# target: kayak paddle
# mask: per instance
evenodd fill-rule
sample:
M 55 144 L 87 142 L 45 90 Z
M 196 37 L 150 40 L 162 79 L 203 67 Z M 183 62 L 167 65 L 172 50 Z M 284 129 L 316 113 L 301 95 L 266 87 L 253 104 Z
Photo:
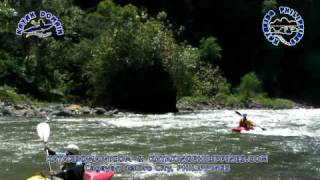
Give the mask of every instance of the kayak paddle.
M 240 113 L 241 112 L 236 111 L 235 112 L 236 114 L 242 117 L 244 116 Z M 264 132 L 266 129 L 260 126 L 256 126 L 262 129 Z
M 44 122 L 38 124 L 36 130 L 37 128 L 37 133 L 39 137 L 44 143 L 45 144 L 47 143 L 50 135 L 50 127 L 48 123 Z M 51 165 L 49 161 L 48 162 L 50 172 L 51 170 Z M 46 150 L 46 154 L 48 157 L 49 153 L 48 150 Z
M 48 124 L 49 123 L 43 122 L 41 124 L 40 122 L 37 126 L 37 132 L 40 139 L 45 143 L 47 143 L 48 140 L 50 135 L 50 128 Z
M 240 113 L 241 112 L 236 111 L 235 112 L 236 114 L 242 117 L 244 116 Z
M 50 120 L 52 119 L 48 116 L 46 116 L 46 122 L 52 121 Z

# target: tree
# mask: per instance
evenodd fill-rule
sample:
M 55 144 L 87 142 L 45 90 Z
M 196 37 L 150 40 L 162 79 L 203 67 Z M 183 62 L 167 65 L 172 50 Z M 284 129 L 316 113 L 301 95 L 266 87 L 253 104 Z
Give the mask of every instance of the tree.
M 212 64 L 217 64 L 219 59 L 221 59 L 222 55 L 221 56 L 222 49 L 218 43 L 218 41 L 217 39 L 213 37 L 210 37 L 205 39 L 203 38 L 200 42 L 200 59 L 203 61 L 208 62 Z
M 257 77 L 254 72 L 251 72 L 242 77 L 241 80 L 240 86 L 238 87 L 239 93 L 245 100 L 249 100 L 247 99 L 254 97 L 259 91 L 260 85 L 261 87 L 261 82 Z
M 93 65 L 94 73 L 92 77 L 92 81 L 95 89 L 94 94 L 94 105 L 106 105 L 135 110 L 153 112 L 157 112 L 176 111 L 175 107 L 177 90 L 174 77 L 176 70 L 174 62 L 178 56 L 179 50 L 183 51 L 175 41 L 172 31 L 166 27 L 162 21 L 152 18 L 145 19 L 141 14 L 136 7 L 129 5 L 122 7 L 113 5 L 111 1 L 103 1 L 98 5 L 98 9 L 102 16 L 108 17 L 111 22 L 109 27 L 105 29 L 100 38 L 97 56 Z M 104 5 L 107 3 L 111 3 L 109 6 Z M 107 8 L 108 11 L 100 10 Z

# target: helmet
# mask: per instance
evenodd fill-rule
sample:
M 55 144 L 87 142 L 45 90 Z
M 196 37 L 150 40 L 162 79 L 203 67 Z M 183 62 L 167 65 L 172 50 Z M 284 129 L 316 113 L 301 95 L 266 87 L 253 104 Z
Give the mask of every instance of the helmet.
M 74 154 L 79 154 L 80 149 L 77 145 L 73 144 L 69 144 L 65 149 L 66 151 L 71 153 Z
M 247 114 L 243 114 L 243 117 L 246 118 L 247 116 Z

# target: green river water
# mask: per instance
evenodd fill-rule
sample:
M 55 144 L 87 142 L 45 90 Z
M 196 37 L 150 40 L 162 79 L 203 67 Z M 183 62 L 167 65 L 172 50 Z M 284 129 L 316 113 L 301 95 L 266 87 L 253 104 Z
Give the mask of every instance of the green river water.
M 170 173 L 153 171 L 149 172 L 118 172 L 113 179 L 132 179 L 165 180 L 170 179 L 178 180 L 237 179 L 320 179 L 320 109 L 297 109 L 293 110 L 239 110 L 248 114 L 249 119 L 266 128 L 266 131 L 255 131 L 243 134 L 231 132 L 231 129 L 236 126 L 240 118 L 232 111 L 225 110 L 205 111 L 200 111 L 196 113 L 186 113 L 157 115 L 119 114 L 109 118 L 87 118 L 65 119 L 54 119 L 50 122 L 51 134 L 48 145 L 54 150 L 58 150 L 70 143 L 77 144 L 81 149 L 81 153 L 87 155 L 142 155 L 147 156 L 151 154 L 177 154 L 181 155 L 190 154 L 217 155 L 231 154 L 236 155 L 268 155 L 268 163 L 250 164 L 230 164 L 231 172 L 181 172 L 175 171 Z M 0 180 L 21 180 L 47 170 L 43 146 L 36 133 L 36 125 L 44 119 L 6 118 L 0 118 Z

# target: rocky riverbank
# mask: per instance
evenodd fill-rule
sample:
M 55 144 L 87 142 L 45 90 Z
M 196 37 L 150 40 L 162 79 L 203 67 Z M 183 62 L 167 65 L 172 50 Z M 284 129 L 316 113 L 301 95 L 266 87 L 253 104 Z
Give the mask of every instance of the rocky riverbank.
M 101 107 L 93 107 L 83 106 L 75 104 L 58 104 L 36 105 L 24 103 L 0 102 L 0 116 L 19 117 L 64 117 L 95 116 L 110 116 L 116 114 L 120 112 L 127 112 L 118 109 Z M 227 109 L 280 109 L 278 108 L 273 108 L 267 107 L 258 103 L 254 101 L 248 101 L 244 103 L 239 103 L 227 106 L 216 103 L 202 102 L 193 102 L 183 100 L 185 101 L 177 101 L 177 107 L 178 111 L 185 112 L 190 112 L 202 110 Z M 314 108 L 311 106 L 295 103 L 296 104 L 290 108 Z
M 87 106 L 82 106 L 74 104 L 52 104 L 45 106 L 39 106 L 28 104 L 20 104 L 8 102 L 0 102 L 0 116 L 21 117 L 61 117 L 84 116 L 109 116 L 119 112 L 117 111 L 119 110 L 115 109 L 99 107 L 92 108 Z
M 180 111 L 190 111 L 209 110 L 213 110 L 226 109 L 230 110 L 235 109 L 297 109 L 301 108 L 310 109 L 314 108 L 313 106 L 299 103 L 295 103 L 287 107 L 270 107 L 255 101 L 256 100 L 249 100 L 245 102 L 233 103 L 235 104 L 228 105 L 217 103 L 210 101 L 197 101 L 197 102 L 185 100 L 182 100 L 177 102 L 177 109 Z

